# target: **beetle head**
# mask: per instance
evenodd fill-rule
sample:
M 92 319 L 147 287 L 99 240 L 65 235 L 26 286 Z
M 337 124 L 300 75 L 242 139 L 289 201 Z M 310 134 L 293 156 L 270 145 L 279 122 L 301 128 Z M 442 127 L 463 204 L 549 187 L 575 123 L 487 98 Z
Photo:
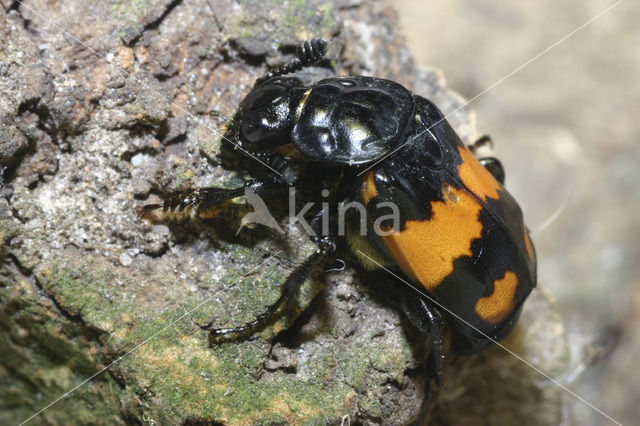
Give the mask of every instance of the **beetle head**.
M 285 144 L 290 141 L 290 133 L 296 121 L 296 110 L 304 96 L 305 88 L 300 80 L 296 78 L 273 78 L 255 87 L 240 104 L 238 113 L 235 119 L 239 126 L 239 136 L 242 142 L 255 149 L 269 148 Z

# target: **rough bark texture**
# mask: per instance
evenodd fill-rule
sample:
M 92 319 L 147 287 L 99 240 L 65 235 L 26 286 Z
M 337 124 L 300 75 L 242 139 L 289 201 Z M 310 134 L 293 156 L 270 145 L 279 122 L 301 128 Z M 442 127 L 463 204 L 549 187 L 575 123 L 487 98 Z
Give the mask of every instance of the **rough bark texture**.
M 4 259 L 0 273 L 0 423 L 22 421 L 77 385 L 81 386 L 33 419 L 32 423 L 298 424 L 406 424 L 433 415 L 438 422 L 473 423 L 488 416 L 496 422 L 527 423 L 533 412 L 540 423 L 556 424 L 562 416 L 562 395 L 520 362 L 497 347 L 447 366 L 447 389 L 438 396 L 419 362 L 417 336 L 405 323 L 389 294 L 401 291 L 400 284 L 350 268 L 346 272 L 322 274 L 305 284 L 295 308 L 287 310 L 254 338 L 209 347 L 202 325 L 210 321 L 220 327 L 244 323 L 279 295 L 278 285 L 313 248 L 297 228 L 289 227 L 285 238 L 262 229 L 235 231 L 247 206 L 233 202 L 211 223 L 168 227 L 144 223 L 135 215 L 135 207 L 156 199 L 158 193 L 193 186 L 237 186 L 243 175 L 218 166 L 220 113 L 230 117 L 256 77 L 287 58 L 301 39 L 322 36 L 332 41 L 327 61 L 301 75 L 308 80 L 339 74 L 366 74 L 394 79 L 436 102 L 446 112 L 462 104 L 460 98 L 446 89 L 439 72 L 416 69 L 398 31 L 394 13 L 384 1 L 179 1 L 112 0 L 99 2 L 34 0 L 21 3 L 3 0 L 0 10 L 0 163 L 5 168 L 0 196 L 0 251 Z M 520 333 L 513 335 L 510 347 L 554 375 L 561 372 L 566 357 L 562 327 L 545 298 L 536 293 L 525 309 Z M 473 116 L 465 109 L 449 118 L 466 140 L 474 136 Z M 83 381 L 111 364 L 110 368 L 83 385 Z

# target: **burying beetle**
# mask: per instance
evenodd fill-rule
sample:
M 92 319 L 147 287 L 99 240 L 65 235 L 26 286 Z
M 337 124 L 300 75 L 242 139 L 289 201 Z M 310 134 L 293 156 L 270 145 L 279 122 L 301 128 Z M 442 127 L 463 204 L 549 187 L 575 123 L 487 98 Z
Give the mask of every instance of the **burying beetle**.
M 282 285 L 280 297 L 253 321 L 240 327 L 210 330 L 212 339 L 238 333 L 250 333 L 273 316 L 284 303 L 294 298 L 300 286 L 337 247 L 338 206 L 345 201 L 361 202 L 366 211 L 366 235 L 347 230 L 348 244 L 366 269 L 387 268 L 404 277 L 418 289 L 429 294 L 429 299 L 398 282 L 403 308 L 409 320 L 428 337 L 430 355 L 435 379 L 442 385 L 443 346 L 442 342 L 443 318 L 452 326 L 453 348 L 459 352 L 476 351 L 507 335 L 514 327 L 523 303 L 536 284 L 536 255 L 518 204 L 504 188 L 504 171 L 499 161 L 492 157 L 477 159 L 472 150 L 488 141 L 486 136 L 467 148 L 433 103 L 390 80 L 361 76 L 327 78 L 306 87 L 299 78 L 284 76 L 315 63 L 325 55 L 328 43 L 320 38 L 302 43 L 296 58 L 256 80 L 254 87 L 241 103 L 226 132 L 223 152 L 245 151 L 277 173 L 253 179 L 237 189 L 203 188 L 173 195 L 162 203 L 144 206 L 141 210 L 143 216 L 150 217 L 160 209 L 167 215 L 190 212 L 206 216 L 206 210 L 226 200 L 244 195 L 247 187 L 260 196 L 286 195 L 291 187 L 330 191 L 327 198 L 332 201 L 326 228 L 322 233 L 319 216 L 312 220 L 313 240 L 319 249 L 294 270 Z M 391 223 L 380 207 L 390 204 L 398 207 L 400 223 Z

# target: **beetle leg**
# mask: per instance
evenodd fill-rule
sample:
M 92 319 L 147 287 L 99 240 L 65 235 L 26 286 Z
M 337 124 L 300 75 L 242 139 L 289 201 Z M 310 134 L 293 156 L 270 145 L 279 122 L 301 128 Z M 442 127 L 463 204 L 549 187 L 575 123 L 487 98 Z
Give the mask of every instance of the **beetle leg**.
M 209 331 L 209 341 L 211 345 L 227 340 L 229 338 L 233 339 L 240 336 L 249 336 L 264 325 L 269 320 L 274 317 L 281 306 L 294 300 L 296 297 L 302 284 L 307 281 L 328 254 L 332 253 L 335 249 L 335 243 L 325 238 L 316 242 L 318 249 L 293 271 L 282 285 L 280 297 L 273 303 L 267 306 L 264 312 L 257 315 L 255 319 L 241 326 L 230 328 L 221 328 L 219 329 L 211 328 L 211 324 L 205 326 Z
M 505 178 L 505 174 L 504 169 L 501 162 L 497 158 L 493 157 L 484 157 L 479 159 L 480 163 L 487 169 L 500 184 L 504 185 Z
M 209 324 L 205 327 L 209 329 L 209 341 L 212 345 L 219 342 L 232 334 L 234 338 L 238 336 L 247 336 L 253 333 L 274 316 L 282 305 L 295 299 L 301 286 L 312 274 L 316 268 L 328 253 L 321 250 L 318 250 L 293 271 L 282 285 L 280 297 L 273 303 L 267 306 L 264 312 L 257 315 L 255 319 L 243 325 L 237 327 L 214 329 Z
M 227 200 L 245 195 L 247 190 L 252 191 L 259 196 L 268 196 L 286 193 L 289 187 L 287 184 L 277 181 L 254 179 L 249 181 L 242 187 L 231 189 L 212 187 L 202 188 L 176 193 L 165 199 L 162 203 L 142 205 L 137 210 L 138 214 L 144 219 L 154 222 L 170 219 L 180 219 L 185 218 L 195 211 L 196 215 L 201 218 L 207 216 L 207 210 L 215 205 Z
M 471 144 L 468 145 L 468 149 L 475 155 L 483 157 L 493 155 L 493 142 L 490 136 L 484 134 Z
M 504 169 L 501 162 L 497 158 L 493 157 L 493 142 L 489 135 L 484 135 L 468 146 L 469 150 L 475 155 L 477 156 L 480 162 L 493 176 L 500 184 L 504 185 L 505 177 Z
M 432 374 L 438 386 L 443 388 L 443 380 L 442 376 L 443 368 L 444 351 L 443 342 L 443 322 L 440 313 L 435 307 L 430 305 L 426 299 L 412 293 L 402 295 L 402 306 L 405 314 L 411 323 L 423 333 L 428 336 L 429 342 L 428 355 Z
M 311 226 L 316 234 L 312 238 L 318 249 L 290 274 L 286 281 L 282 284 L 280 297 L 272 304 L 267 306 L 265 311 L 256 316 L 254 320 L 241 326 L 231 328 L 217 329 L 211 328 L 211 324 L 204 326 L 209 330 L 209 340 L 210 344 L 214 344 L 226 339 L 229 336 L 248 336 L 264 325 L 268 320 L 272 318 L 283 304 L 293 301 L 296 297 L 301 286 L 310 277 L 325 258 L 336 250 L 336 245 L 334 233 L 336 221 L 335 213 L 337 209 L 330 209 L 329 215 L 330 231 L 330 235 L 322 235 L 319 231 L 320 221 L 323 211 L 318 212 L 311 221 Z

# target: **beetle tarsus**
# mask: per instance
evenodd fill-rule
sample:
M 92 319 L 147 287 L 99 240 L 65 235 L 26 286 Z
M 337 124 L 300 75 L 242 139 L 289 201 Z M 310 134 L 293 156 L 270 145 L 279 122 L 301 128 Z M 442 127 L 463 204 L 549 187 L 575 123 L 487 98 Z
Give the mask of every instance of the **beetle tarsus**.
M 238 327 L 222 329 L 213 329 L 209 324 L 209 341 L 211 345 L 241 335 L 250 335 L 265 325 L 277 312 L 282 305 L 294 301 L 303 283 L 308 280 L 318 268 L 326 257 L 335 252 L 336 248 L 335 232 L 330 232 L 330 235 L 322 235 L 319 228 L 320 220 L 312 220 L 312 227 L 315 233 L 312 239 L 318 248 L 318 250 L 312 254 L 290 274 L 286 281 L 282 284 L 280 289 L 281 293 L 279 298 L 272 304 L 267 306 L 264 312 L 256 316 L 256 318 L 250 322 Z M 336 222 L 335 214 L 336 210 L 332 208 L 329 220 L 331 230 L 335 230 Z M 314 219 L 317 219 L 322 212 L 319 212 Z
M 493 150 L 493 146 L 494 146 L 492 138 L 488 135 L 483 135 L 473 142 L 472 144 L 468 145 L 469 150 L 476 155 L 476 152 L 483 149 Z
M 286 300 L 283 294 L 272 304 L 267 306 L 265 311 L 256 316 L 252 321 L 237 327 L 215 329 L 208 325 L 209 331 L 209 343 L 212 345 L 226 340 L 230 338 L 234 339 L 239 336 L 250 335 L 263 324 L 274 316 L 280 307 Z
M 236 336 L 245 335 L 251 335 L 267 324 L 268 320 L 272 319 L 283 304 L 292 302 L 296 297 L 302 284 L 311 276 L 322 261 L 326 257 L 327 253 L 323 252 L 315 252 L 310 256 L 290 274 L 286 281 L 282 284 L 280 297 L 272 304 L 267 306 L 264 312 L 257 315 L 255 319 L 241 326 L 230 328 L 209 328 L 209 341 L 211 345 L 228 340 L 234 340 Z

